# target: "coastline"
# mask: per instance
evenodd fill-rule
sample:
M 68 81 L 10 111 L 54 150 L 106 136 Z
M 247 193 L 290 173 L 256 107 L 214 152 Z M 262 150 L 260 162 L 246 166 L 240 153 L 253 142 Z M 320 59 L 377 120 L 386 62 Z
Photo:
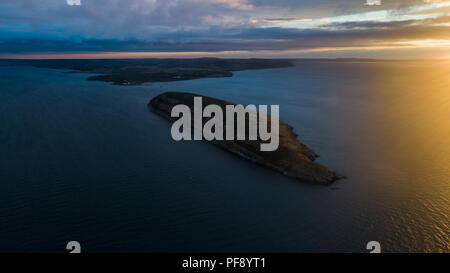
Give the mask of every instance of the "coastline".
M 297 140 L 297 136 L 293 131 L 293 127 L 279 120 L 280 136 L 280 141 L 278 149 L 268 152 L 262 152 L 257 148 L 261 144 L 260 140 L 251 141 L 247 140 L 212 140 L 211 143 L 241 158 L 275 171 L 302 182 L 320 185 L 330 185 L 334 182 L 344 177 L 329 169 L 325 166 L 315 162 L 318 155 L 304 144 Z M 180 104 L 184 104 L 193 109 L 193 100 L 194 96 L 201 96 L 206 106 L 212 104 L 218 105 L 224 109 L 226 105 L 234 105 L 236 104 L 213 98 L 190 93 L 172 92 L 168 92 L 159 95 L 153 98 L 148 104 L 148 109 L 157 114 L 170 121 L 175 121 L 171 116 L 171 111 L 174 106 Z

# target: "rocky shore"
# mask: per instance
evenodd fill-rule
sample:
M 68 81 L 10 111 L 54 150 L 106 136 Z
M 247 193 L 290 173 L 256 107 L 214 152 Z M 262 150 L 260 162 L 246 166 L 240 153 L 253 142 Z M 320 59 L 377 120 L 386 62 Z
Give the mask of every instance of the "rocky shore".
M 217 140 L 209 141 L 221 148 L 238 156 L 244 159 L 276 171 L 284 175 L 298 180 L 298 181 L 321 185 L 329 185 L 342 177 L 325 166 L 320 164 L 315 161 L 318 156 L 315 152 L 302 143 L 298 141 L 292 127 L 280 121 L 279 124 L 279 147 L 274 151 L 260 151 L 259 147 L 262 141 L 258 140 Z M 194 96 L 201 96 L 191 93 L 169 92 L 158 95 L 149 102 L 148 106 L 149 110 L 171 121 L 176 121 L 171 116 L 171 111 L 174 106 L 180 104 L 188 105 L 193 110 Z M 218 105 L 224 110 L 226 105 L 235 105 L 232 103 L 210 97 L 202 96 L 203 103 L 203 107 L 212 104 Z

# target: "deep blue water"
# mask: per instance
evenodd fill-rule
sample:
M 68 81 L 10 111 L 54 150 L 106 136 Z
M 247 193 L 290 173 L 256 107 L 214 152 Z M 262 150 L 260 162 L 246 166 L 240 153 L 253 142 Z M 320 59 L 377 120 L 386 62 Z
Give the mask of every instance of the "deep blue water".
M 125 87 L 84 80 L 86 75 L 64 73 L 60 70 L 40 69 L 29 67 L 0 67 L 0 252 L 64 252 L 67 241 L 78 240 L 85 252 L 364 252 L 367 241 L 380 241 L 383 251 L 450 251 L 449 229 L 450 187 L 450 92 L 449 65 L 430 63 L 334 63 L 304 62 L 293 68 L 243 71 L 230 78 L 216 78 Z M 300 183 L 240 159 L 205 142 L 174 142 L 170 135 L 170 123 L 147 110 L 146 105 L 151 98 L 164 91 L 189 91 L 243 104 L 279 104 L 281 119 L 292 125 L 302 141 L 321 155 L 320 162 L 349 177 L 330 187 L 314 186 Z

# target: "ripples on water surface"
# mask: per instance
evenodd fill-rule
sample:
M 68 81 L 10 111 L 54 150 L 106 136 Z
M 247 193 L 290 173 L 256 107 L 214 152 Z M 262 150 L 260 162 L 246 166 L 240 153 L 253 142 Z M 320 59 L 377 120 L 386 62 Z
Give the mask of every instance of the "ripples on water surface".
M 450 251 L 449 227 L 450 193 L 450 63 L 417 62 L 341 63 L 299 62 L 295 68 L 236 72 L 234 77 L 154 84 L 136 87 L 122 87 L 83 80 L 87 75 L 65 74 L 60 71 L 27 67 L 1 67 L 0 116 L 0 251 L 65 251 L 66 241 L 80 240 L 84 251 L 174 251 L 316 252 L 325 251 L 365 251 L 366 242 L 373 240 L 381 241 L 383 251 Z M 331 187 L 319 187 L 299 183 L 234 157 L 204 142 L 173 142 L 170 136 L 170 123 L 146 110 L 148 99 L 164 91 L 189 91 L 245 104 L 280 104 L 281 118 L 294 127 L 301 140 L 321 155 L 320 161 L 349 177 Z

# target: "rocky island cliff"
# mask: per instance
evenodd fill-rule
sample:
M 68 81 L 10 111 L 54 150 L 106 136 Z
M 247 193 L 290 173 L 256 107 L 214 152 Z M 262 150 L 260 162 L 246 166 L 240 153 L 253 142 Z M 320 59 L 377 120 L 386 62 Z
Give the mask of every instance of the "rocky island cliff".
M 262 141 L 258 140 L 217 140 L 209 141 L 221 148 L 242 158 L 276 171 L 284 175 L 298 180 L 298 181 L 322 185 L 329 185 L 342 177 L 325 166 L 320 164 L 315 161 L 318 156 L 315 152 L 302 143 L 298 141 L 292 127 L 279 120 L 279 147 L 274 151 L 260 151 L 259 147 Z M 169 92 L 158 95 L 149 102 L 148 107 L 150 111 L 154 112 L 171 121 L 177 120 L 171 117 L 171 113 L 172 109 L 175 105 L 182 104 L 186 105 L 193 110 L 194 101 L 194 97 L 201 96 L 203 101 L 203 107 L 212 104 L 219 105 L 223 110 L 228 105 L 236 105 L 229 102 L 213 98 L 189 93 L 173 92 Z

